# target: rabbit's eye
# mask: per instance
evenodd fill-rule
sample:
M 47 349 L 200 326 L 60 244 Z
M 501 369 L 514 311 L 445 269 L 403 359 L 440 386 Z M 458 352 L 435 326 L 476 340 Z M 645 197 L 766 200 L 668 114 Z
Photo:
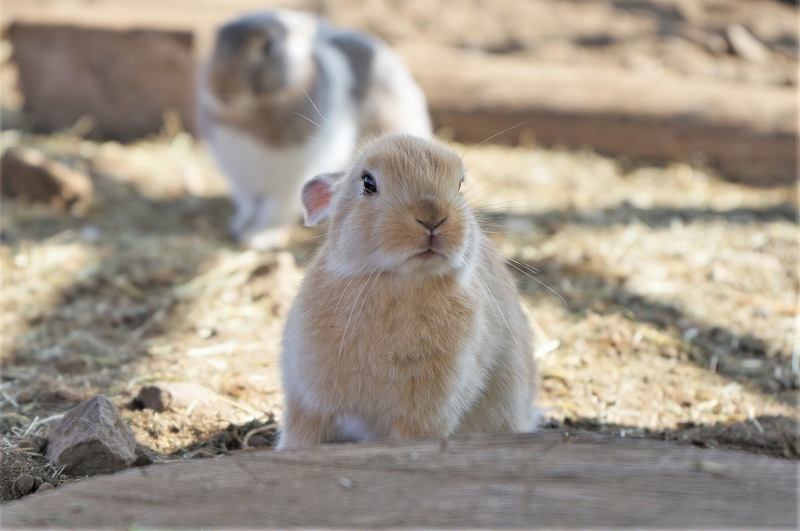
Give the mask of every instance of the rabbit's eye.
M 363 172 L 362 177 L 364 194 L 369 195 L 377 193 L 377 184 L 375 179 L 373 175 L 368 172 Z
M 272 45 L 272 41 L 268 39 L 263 43 L 262 47 L 262 51 L 264 55 L 270 55 L 273 46 Z

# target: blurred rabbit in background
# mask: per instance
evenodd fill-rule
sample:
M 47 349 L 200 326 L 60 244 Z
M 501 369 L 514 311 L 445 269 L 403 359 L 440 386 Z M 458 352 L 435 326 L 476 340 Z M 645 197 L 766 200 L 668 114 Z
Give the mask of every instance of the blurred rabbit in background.
M 291 11 L 271 11 L 246 15 L 224 25 L 218 30 L 212 54 L 201 70 L 198 85 L 199 119 L 201 131 L 229 182 L 236 211 L 230 222 L 231 235 L 252 248 L 267 249 L 285 245 L 288 237 L 285 225 L 294 222 L 300 215 L 299 193 L 304 181 L 317 174 L 344 170 L 359 143 L 366 136 L 392 132 L 403 132 L 421 136 L 431 136 L 431 126 L 424 95 L 399 57 L 377 38 L 359 32 L 334 29 L 317 16 Z

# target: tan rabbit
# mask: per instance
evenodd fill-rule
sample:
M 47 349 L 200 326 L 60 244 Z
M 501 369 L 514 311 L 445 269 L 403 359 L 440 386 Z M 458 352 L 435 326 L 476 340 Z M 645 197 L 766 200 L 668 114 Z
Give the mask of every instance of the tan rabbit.
M 390 135 L 368 144 L 347 173 L 320 175 L 304 185 L 302 196 L 307 225 L 315 225 L 329 219 L 328 235 L 310 267 L 286 323 L 282 356 L 285 414 L 278 449 L 317 443 L 385 437 L 444 437 L 457 432 L 519 432 L 533 430 L 534 367 L 529 329 L 513 282 L 503 262 L 480 229 L 460 190 L 465 170 L 457 153 L 433 141 L 404 135 Z

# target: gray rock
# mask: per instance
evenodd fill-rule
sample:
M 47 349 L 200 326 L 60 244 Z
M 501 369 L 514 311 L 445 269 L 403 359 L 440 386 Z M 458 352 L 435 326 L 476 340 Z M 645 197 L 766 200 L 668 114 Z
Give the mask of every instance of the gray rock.
M 39 493 L 54 489 L 55 487 L 52 483 L 48 482 L 44 482 L 37 488 L 38 489 L 34 492 Z
M 134 462 L 134 466 L 138 467 L 147 466 L 153 463 L 157 454 L 152 450 L 146 446 L 137 444 L 136 451 L 136 458 Z
M 47 458 L 56 467 L 65 466 L 65 472 L 72 475 L 88 475 L 110 473 L 131 466 L 136 458 L 135 451 L 136 445 L 133 433 L 120 416 L 116 408 L 106 396 L 99 395 L 80 404 L 66 413 L 59 422 L 52 427 L 48 435 Z
M 169 409 L 173 400 L 172 395 L 169 390 L 154 385 L 142 387 L 137 395 L 133 400 L 133 406 L 137 409 L 150 409 L 157 412 L 163 412 Z

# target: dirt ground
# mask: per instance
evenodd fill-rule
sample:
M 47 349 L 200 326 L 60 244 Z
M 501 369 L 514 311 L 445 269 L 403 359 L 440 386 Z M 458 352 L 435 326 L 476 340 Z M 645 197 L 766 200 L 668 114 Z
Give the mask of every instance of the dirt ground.
M 583 152 L 454 144 L 470 168 L 465 190 L 515 274 L 538 339 L 535 354 L 540 372 L 539 402 L 551 427 L 608 431 L 629 437 L 648 436 L 796 458 L 800 456 L 797 431 L 800 364 L 795 328 L 798 316 L 798 227 L 796 190 L 792 186 L 763 188 L 732 183 L 700 163 L 656 165 Z M 282 321 L 321 234 L 297 227 L 290 248 L 273 254 L 238 249 L 224 234 L 230 210 L 225 185 L 201 145 L 175 127 L 156 138 L 126 145 L 84 139 L 83 123 L 64 133 L 42 136 L 26 132 L 24 118 L 2 132 L 2 146 L 32 146 L 92 177 L 96 200 L 87 210 L 64 213 L 47 207 L 3 201 L 0 253 L 2 267 L 0 417 L 1 476 L 12 479 L 23 471 L 54 483 L 70 480 L 44 463 L 40 438 L 60 414 L 83 399 L 105 392 L 121 409 L 139 441 L 158 461 L 215 455 L 240 447 L 253 430 L 269 435 L 280 412 L 281 395 L 277 362 Z M 378 31 L 399 44 L 415 40 L 569 63 L 611 62 L 625 68 L 666 68 L 692 79 L 714 77 L 745 83 L 796 84 L 796 20 L 788 4 L 771 1 L 672 1 L 483 3 L 442 18 L 424 2 L 405 2 L 389 28 L 374 10 L 329 10 L 333 18 Z M 129 407 L 141 386 L 163 381 L 198 383 L 216 392 L 227 407 L 176 406 L 162 414 Z M 767 62 L 749 62 L 722 49 L 717 38 L 732 21 L 745 22 L 770 48 Z M 0 486 L 2 499 L 16 498 L 12 487 Z M 4 111 L 19 104 L 5 91 Z M 498 23 L 489 25 L 481 9 L 490 9 Z
M 539 402 L 554 425 L 615 431 L 628 436 L 650 435 L 797 457 L 797 353 L 791 354 L 798 288 L 796 204 L 793 189 L 754 189 L 728 183 L 703 170 L 682 165 L 664 167 L 630 166 L 595 155 L 522 148 L 480 147 L 467 154 L 471 175 L 466 188 L 517 277 L 533 323 L 540 334 L 536 354 L 541 374 Z M 236 248 L 223 234 L 229 208 L 223 185 L 204 153 L 185 134 L 126 146 L 95 143 L 68 136 L 33 137 L 6 130 L 3 142 L 36 146 L 91 173 L 96 186 L 96 205 L 84 214 L 70 215 L 10 202 L 4 205 L 2 259 L 3 444 L 8 448 L 24 448 L 36 458 L 35 435 L 43 435 L 53 416 L 100 391 L 120 405 L 139 442 L 168 458 L 214 454 L 230 447 L 230 437 L 196 446 L 230 424 L 239 425 L 281 412 L 277 361 L 282 320 L 318 238 L 299 228 L 288 251 L 261 254 Z M 187 407 L 161 413 L 127 407 L 141 386 L 158 381 L 195 381 L 221 394 L 232 406 L 219 412 Z

